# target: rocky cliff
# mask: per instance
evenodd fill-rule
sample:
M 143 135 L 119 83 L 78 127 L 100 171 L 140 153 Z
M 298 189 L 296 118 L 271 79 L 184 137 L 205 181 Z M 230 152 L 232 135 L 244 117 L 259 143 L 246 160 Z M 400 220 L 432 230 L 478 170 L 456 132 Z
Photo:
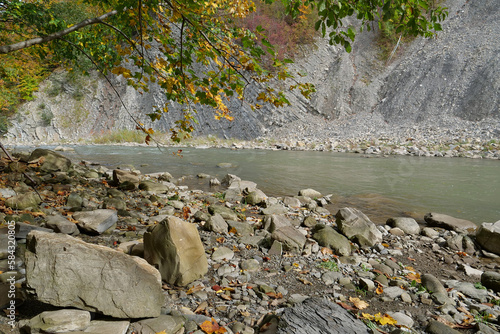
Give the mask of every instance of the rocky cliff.
M 196 135 L 213 134 L 223 138 L 251 139 L 263 136 L 310 138 L 314 140 L 325 140 L 338 137 L 423 136 L 441 135 L 490 138 L 500 138 L 500 24 L 500 8 L 497 0 L 450 0 L 445 4 L 449 9 L 449 16 L 437 38 L 433 39 L 420 38 L 402 46 L 390 63 L 380 60 L 377 42 L 377 31 L 365 32 L 358 35 L 351 54 L 336 46 L 330 46 L 323 39 L 305 50 L 293 66 L 297 71 L 309 73 L 305 80 L 316 84 L 317 92 L 309 102 L 297 95 L 290 94 L 291 106 L 283 108 L 266 106 L 254 112 L 239 102 L 232 103 L 234 122 L 215 120 L 212 111 L 207 108 L 198 109 Z M 58 72 L 42 85 L 34 100 L 24 104 L 7 137 L 10 142 L 21 143 L 65 141 L 77 141 L 118 129 L 134 129 L 135 125 L 132 117 L 150 126 L 146 113 L 154 106 L 164 103 L 164 98 L 158 88 L 152 87 L 149 93 L 140 95 L 118 78 L 111 79 L 128 107 L 125 109 L 107 81 L 96 76 L 71 81 L 64 72 Z M 172 106 L 164 118 L 152 125 L 156 130 L 169 130 L 180 114 L 178 107 Z M 255 87 L 250 87 L 246 95 L 251 99 L 256 93 Z

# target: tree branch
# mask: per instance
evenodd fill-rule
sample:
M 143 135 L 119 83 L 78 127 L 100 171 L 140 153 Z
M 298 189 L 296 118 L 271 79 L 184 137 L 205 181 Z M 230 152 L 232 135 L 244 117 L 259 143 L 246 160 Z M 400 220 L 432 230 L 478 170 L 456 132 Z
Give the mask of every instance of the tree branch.
M 0 46 L 0 54 L 5 54 L 11 52 L 29 47 L 34 45 L 46 43 L 51 41 L 62 37 L 73 32 L 81 29 L 89 25 L 102 23 L 102 21 L 109 17 L 117 14 L 116 10 L 112 11 L 95 18 L 85 20 L 75 25 L 68 28 L 49 35 L 42 37 L 38 37 L 24 41 L 9 45 Z

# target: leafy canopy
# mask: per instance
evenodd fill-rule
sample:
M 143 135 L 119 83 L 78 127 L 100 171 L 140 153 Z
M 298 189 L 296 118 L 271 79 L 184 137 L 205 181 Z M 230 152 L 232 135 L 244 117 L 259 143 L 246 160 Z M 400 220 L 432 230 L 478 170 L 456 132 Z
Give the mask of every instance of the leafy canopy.
M 123 76 L 129 84 L 141 92 L 147 92 L 151 84 L 160 85 L 168 100 L 186 106 L 182 119 L 177 120 L 175 128 L 171 129 L 173 140 L 192 132 L 196 105 L 206 105 L 214 108 L 216 118 L 232 119 L 227 103 L 232 97 L 245 101 L 245 89 L 250 82 L 259 86 L 260 92 L 255 101 L 249 102 L 254 109 L 264 102 L 282 106 L 289 103 L 283 91 L 276 90 L 275 80 L 287 80 L 307 98 L 314 90 L 313 85 L 296 82 L 287 67 L 291 60 L 279 56 L 260 25 L 251 30 L 236 22 L 256 11 L 256 5 L 250 0 L 74 0 L 11 0 L 0 2 L 0 54 L 3 61 L 7 55 L 29 54 L 43 59 L 48 56 L 71 67 L 78 67 L 90 63 L 105 75 L 110 73 Z M 391 22 L 398 33 L 429 37 L 442 28 L 439 23 L 447 16 L 444 8 L 431 8 L 432 0 L 282 0 L 288 15 L 295 18 L 307 11 L 317 13 L 316 29 L 329 38 L 330 42 L 342 45 L 349 52 L 356 33 L 353 27 L 343 25 L 342 19 L 353 16 L 360 20 L 362 29 L 369 29 L 374 22 Z M 168 111 L 168 104 L 146 112 L 154 122 Z M 271 58 L 272 70 L 262 65 L 263 57 Z M 139 128 L 148 133 L 147 142 L 154 131 L 139 124 Z M 262 0 L 270 6 L 275 0 Z

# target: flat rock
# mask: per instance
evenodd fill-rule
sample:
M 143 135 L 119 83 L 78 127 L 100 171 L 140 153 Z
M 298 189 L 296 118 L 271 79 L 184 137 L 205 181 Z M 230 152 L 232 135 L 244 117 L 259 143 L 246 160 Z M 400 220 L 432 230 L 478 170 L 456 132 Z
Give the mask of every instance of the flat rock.
M 218 262 L 224 260 L 231 260 L 234 256 L 234 251 L 226 247 L 223 246 L 218 248 L 212 253 L 211 259 L 212 257 L 212 260 Z
M 295 252 L 300 253 L 304 246 L 306 241 L 306 237 L 296 229 L 290 226 L 286 226 L 274 231 L 271 236 L 273 240 L 277 240 L 283 244 L 283 249 L 286 250 Z
M 31 154 L 29 158 L 29 162 L 39 160 L 41 163 L 40 170 L 47 172 L 55 172 L 60 171 L 64 172 L 68 171 L 71 165 L 71 160 L 62 155 L 53 151 L 46 149 L 36 148 Z
M 209 206 L 208 210 L 211 215 L 215 215 L 217 213 L 221 215 L 224 219 L 228 220 L 232 220 L 236 221 L 239 220 L 238 216 L 236 212 L 224 206 L 218 205 L 211 205 L 213 206 Z
M 429 213 L 424 216 L 424 220 L 427 222 L 428 226 L 435 227 L 440 227 L 449 230 L 453 230 L 459 232 L 468 233 L 472 233 L 477 230 L 477 225 L 470 221 L 462 219 L 457 218 L 443 214 L 435 213 Z
M 158 317 L 153 319 L 147 319 L 139 321 L 134 323 L 130 326 L 133 332 L 143 334 L 155 334 L 159 333 L 170 334 L 175 334 L 179 332 L 184 325 L 185 321 L 182 317 L 173 316 L 169 315 L 162 315 Z
M 335 254 L 345 256 L 350 255 L 351 251 L 351 247 L 350 242 L 347 238 L 336 231 L 330 226 L 327 226 L 317 231 L 313 235 L 313 239 L 317 241 L 320 246 L 331 248 Z
M 389 218 L 386 223 L 390 226 L 393 227 L 398 228 L 405 232 L 407 234 L 419 234 L 420 232 L 420 227 L 417 222 L 413 218 L 405 217 L 397 217 L 393 218 Z
M 253 234 L 254 230 L 253 226 L 246 222 L 235 221 L 233 220 L 228 220 L 227 223 L 230 229 L 230 233 L 231 231 L 235 231 L 237 235 L 245 236 L 249 236 Z
M 174 216 L 170 216 L 158 224 L 151 227 L 144 235 L 144 255 L 146 260 L 160 271 L 162 279 L 168 283 L 184 286 L 204 276 L 208 270 L 208 264 L 203 244 L 201 240 L 197 229 L 197 225 L 186 222 Z
M 92 211 L 85 211 L 77 212 L 73 214 L 73 218 L 77 221 L 78 227 L 85 232 L 92 234 L 100 234 L 106 231 L 116 223 L 118 219 L 117 213 L 115 210 L 107 209 L 99 209 Z
M 208 216 L 208 218 L 204 226 L 203 225 L 204 229 L 218 233 L 223 234 L 228 232 L 228 225 L 224 219 L 220 214 L 216 213 L 212 216 Z
M 51 229 L 50 229 L 22 222 L 16 222 L 15 232 L 16 239 L 25 239 L 30 232 L 34 230 L 50 233 L 55 232 Z
M 63 234 L 47 233 L 39 231 L 32 231 L 28 236 L 25 258 L 27 286 L 36 293 L 38 300 L 52 305 L 64 307 L 74 307 L 100 313 L 118 318 L 131 318 L 154 317 L 159 316 L 164 300 L 161 284 L 161 278 L 160 273 L 143 259 L 131 256 L 104 246 L 91 244 Z
M 308 197 L 312 199 L 316 199 L 322 197 L 322 195 L 320 192 L 310 188 L 306 188 L 308 189 L 303 189 L 299 191 L 298 195 L 301 196 Z
M 426 332 L 430 334 L 460 334 L 460 332 L 448 326 L 443 323 L 433 319 L 431 319 L 426 329 Z
M 287 308 L 279 320 L 277 334 L 366 334 L 370 333 L 366 325 L 361 320 L 357 319 L 350 313 L 338 305 L 325 299 L 315 298 L 309 298 L 302 303 L 292 308 Z
M 79 234 L 79 231 L 77 226 L 75 223 L 71 222 L 62 216 L 60 215 L 54 215 L 50 216 L 46 216 L 46 226 L 49 228 L 54 230 L 55 232 L 73 235 Z
M 274 231 L 277 229 L 287 226 L 292 226 L 291 222 L 290 221 L 286 216 L 282 215 L 269 215 L 264 218 L 264 229 L 272 233 Z
M 46 311 L 39 314 L 29 320 L 20 322 L 20 327 L 23 331 L 28 332 L 33 334 L 38 333 L 56 333 L 85 330 L 90 325 L 91 321 L 91 317 L 90 312 L 82 310 L 68 309 L 61 309 L 63 310 L 51 311 Z
M 82 333 L 97 334 L 126 334 L 128 329 L 130 325 L 130 321 L 111 321 L 93 320 L 90 324 Z
M 36 208 L 41 203 L 41 199 L 40 198 L 37 194 L 33 192 L 28 192 L 30 193 L 21 194 L 11 197 L 5 200 L 5 205 L 10 208 L 18 210 L 24 210 L 30 208 Z

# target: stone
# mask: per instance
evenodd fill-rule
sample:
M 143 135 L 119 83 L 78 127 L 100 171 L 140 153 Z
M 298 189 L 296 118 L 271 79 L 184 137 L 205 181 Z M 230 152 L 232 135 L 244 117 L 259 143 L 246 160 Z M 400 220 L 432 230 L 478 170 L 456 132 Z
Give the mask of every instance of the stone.
M 426 329 L 426 332 L 430 334 L 460 334 L 460 332 L 450 327 L 443 323 L 433 319 L 431 319 Z
M 341 208 L 335 216 L 337 224 L 341 232 L 350 239 L 354 240 L 362 246 L 362 247 L 367 246 L 371 247 L 382 241 L 382 234 L 371 220 L 359 210 L 354 208 Z
M 73 217 L 77 222 L 78 227 L 85 232 L 91 234 L 100 234 L 104 232 L 113 226 L 118 220 L 117 212 L 115 210 L 105 209 L 98 209 L 91 211 L 83 211 L 74 213 Z
M 286 226 L 274 231 L 271 236 L 273 240 L 280 241 L 283 245 L 284 250 L 293 251 L 291 252 L 300 253 L 304 246 L 306 241 L 306 237 L 296 229 L 290 226 Z
M 170 334 L 177 334 L 181 330 L 185 323 L 184 318 L 179 316 L 163 315 L 153 319 L 147 319 L 136 322 L 130 325 L 132 332 L 143 334 L 155 334 L 159 333 Z
M 71 222 L 62 216 L 60 215 L 52 215 L 50 216 L 46 216 L 46 226 L 49 228 L 54 230 L 55 232 L 73 235 L 79 234 L 79 231 L 77 226 L 75 223 Z
M 29 158 L 30 162 L 38 160 L 41 163 L 40 168 L 42 171 L 49 172 L 58 172 L 56 171 L 67 172 L 71 165 L 71 160 L 62 155 L 53 151 L 47 149 L 43 149 L 37 148 L 31 154 Z
M 235 231 L 237 235 L 245 236 L 249 236 L 253 234 L 254 233 L 254 229 L 252 225 L 251 225 L 247 222 L 241 222 L 232 220 L 228 220 L 227 223 L 229 225 L 230 233 Z
M 79 208 L 83 206 L 83 198 L 78 194 L 73 192 L 69 194 L 69 195 L 66 202 L 66 206 L 70 207 L 71 208 Z
M 213 252 L 211 257 L 213 261 L 219 262 L 225 260 L 229 260 L 233 259 L 234 255 L 234 251 L 226 247 L 223 246 L 218 248 Z
M 287 206 L 291 208 L 299 208 L 301 207 L 301 203 L 300 200 L 294 197 L 284 197 L 283 199 L 283 203 Z
M 266 202 L 267 197 L 265 194 L 265 193 L 258 189 L 255 190 L 250 192 L 245 198 L 246 203 L 250 205 L 261 205 Z
M 392 286 L 390 287 L 384 288 L 384 292 L 383 290 L 384 295 L 391 299 L 395 299 L 401 296 L 401 295 L 406 291 L 397 286 Z
M 414 322 L 412 318 L 401 312 L 388 312 L 386 313 L 397 321 L 397 326 L 404 326 L 408 328 L 412 328 L 414 324 Z
M 359 281 L 359 287 L 364 290 L 369 291 L 374 291 L 375 289 L 375 283 L 371 280 L 366 278 L 362 278 L 362 276 Z
M 399 228 L 405 232 L 407 234 L 419 234 L 420 232 L 420 227 L 417 222 L 413 218 L 403 217 L 397 217 L 393 218 L 389 218 L 386 223 L 390 226 L 393 227 Z
M 273 204 L 266 208 L 262 208 L 261 210 L 262 214 L 267 215 L 282 215 L 288 213 L 288 210 L 283 205 L 279 204 Z
M 495 254 L 500 256 L 500 221 L 493 223 L 483 223 L 478 230 L 476 234 L 476 240 L 482 248 L 486 249 L 487 251 Z
M 277 229 L 287 226 L 292 226 L 291 222 L 290 222 L 286 216 L 282 215 L 269 215 L 264 217 L 264 229 L 272 233 L 274 231 Z
M 474 284 L 467 282 L 463 282 L 455 280 L 449 280 L 445 282 L 445 283 L 448 288 L 452 288 L 460 292 L 469 297 L 477 300 L 483 303 L 487 303 L 489 295 L 487 289 L 477 289 Z
M 424 236 L 431 238 L 431 239 L 435 239 L 439 237 L 440 233 L 434 229 L 429 227 L 424 227 L 422 230 L 421 234 Z
M 312 238 L 317 241 L 320 246 L 331 248 L 335 254 L 339 255 L 346 256 L 350 255 L 351 251 L 351 247 L 350 242 L 347 238 L 336 231 L 330 226 L 323 227 L 325 228 L 320 229 L 313 234 Z
M 469 234 L 475 232 L 477 228 L 477 225 L 470 221 L 456 218 L 451 216 L 446 215 L 437 213 L 429 213 L 424 216 L 424 219 L 430 227 L 440 227 L 449 230 L 453 230 L 457 232 L 467 233 Z
M 41 202 L 41 200 L 37 193 L 32 192 L 28 192 L 28 193 L 16 195 L 5 200 L 5 205 L 10 208 L 18 210 L 25 210 L 29 208 L 36 208 Z
M 286 308 L 279 320 L 277 334 L 310 334 L 314 333 L 329 334 L 366 334 L 370 333 L 369 329 L 363 322 L 352 315 L 349 311 L 345 310 L 339 305 L 323 298 L 308 298 L 301 303 L 291 308 Z
M 204 226 L 203 226 L 205 230 L 212 231 L 216 233 L 218 233 L 223 234 L 228 232 L 228 225 L 224 219 L 220 214 L 217 213 L 212 216 L 208 216 L 208 218 Z
M 51 229 L 50 229 L 22 222 L 17 222 L 14 224 L 16 224 L 15 228 L 16 234 L 15 232 L 16 239 L 23 239 L 27 238 L 27 236 L 31 231 L 36 230 L 45 232 L 50 233 L 55 232 Z
M 225 220 L 232 220 L 237 221 L 239 220 L 238 216 L 236 212 L 224 206 L 220 205 L 213 205 L 208 207 L 208 210 L 211 215 L 215 215 L 217 213 L 221 215 Z
M 126 334 L 128 329 L 130 325 L 130 321 L 111 321 L 93 320 L 90 324 L 82 333 L 97 334 Z
M 317 199 L 322 197 L 322 194 L 319 192 L 313 189 L 309 188 L 305 189 L 303 189 L 299 191 L 298 195 L 301 196 L 308 197 L 312 199 Z
M 30 319 L 20 322 L 20 327 L 23 331 L 31 333 L 58 333 L 74 331 L 81 331 L 87 328 L 91 322 L 91 317 L 90 312 L 81 310 L 69 309 L 61 309 L 63 310 L 51 311 L 45 311 Z
M 254 259 L 249 259 L 241 262 L 240 266 L 242 270 L 250 272 L 256 271 L 260 269 L 260 265 L 258 261 Z
M 146 260 L 160 271 L 162 279 L 168 283 L 177 285 L 184 286 L 204 276 L 208 270 L 208 264 L 203 244 L 200 238 L 196 225 L 191 223 L 186 222 L 174 216 L 170 216 L 156 225 L 150 227 L 144 235 L 144 254 Z
M 139 176 L 136 172 L 130 171 L 128 170 L 114 169 L 112 173 L 113 183 L 118 186 L 119 185 L 125 182 L 133 183 L 134 187 L 134 188 L 139 186 L 140 181 Z
M 486 271 L 481 275 L 481 284 L 489 289 L 491 289 L 499 294 L 500 290 L 500 272 Z
M 303 226 L 308 227 L 312 227 L 316 226 L 317 222 L 315 218 L 312 216 L 309 216 L 305 217 L 302 223 Z
M 422 285 L 426 288 L 429 293 L 442 293 L 447 294 L 447 290 L 444 287 L 442 283 L 434 276 L 430 274 L 423 274 L 421 277 L 421 281 Z
M 145 181 L 140 182 L 138 187 L 142 190 L 147 191 L 154 194 L 161 194 L 166 193 L 171 190 L 175 189 L 175 185 L 171 184 L 167 184 L 156 182 L 154 182 L 149 180 L 145 180 Z
M 127 208 L 126 203 L 124 200 L 117 198 L 105 198 L 103 201 L 103 209 L 109 209 L 122 210 L 126 210 Z
M 462 267 L 462 268 L 468 277 L 475 277 L 480 278 L 483 273 L 483 271 L 476 269 L 468 265 L 464 264 L 460 266 Z
M 38 300 L 42 302 L 61 307 L 73 307 L 103 314 L 118 318 L 131 318 L 154 317 L 159 316 L 164 300 L 161 284 L 161 278 L 160 273 L 143 259 L 131 256 L 105 246 L 90 244 L 67 235 L 32 231 L 28 236 L 25 256 L 26 270 L 26 286 L 34 291 Z

